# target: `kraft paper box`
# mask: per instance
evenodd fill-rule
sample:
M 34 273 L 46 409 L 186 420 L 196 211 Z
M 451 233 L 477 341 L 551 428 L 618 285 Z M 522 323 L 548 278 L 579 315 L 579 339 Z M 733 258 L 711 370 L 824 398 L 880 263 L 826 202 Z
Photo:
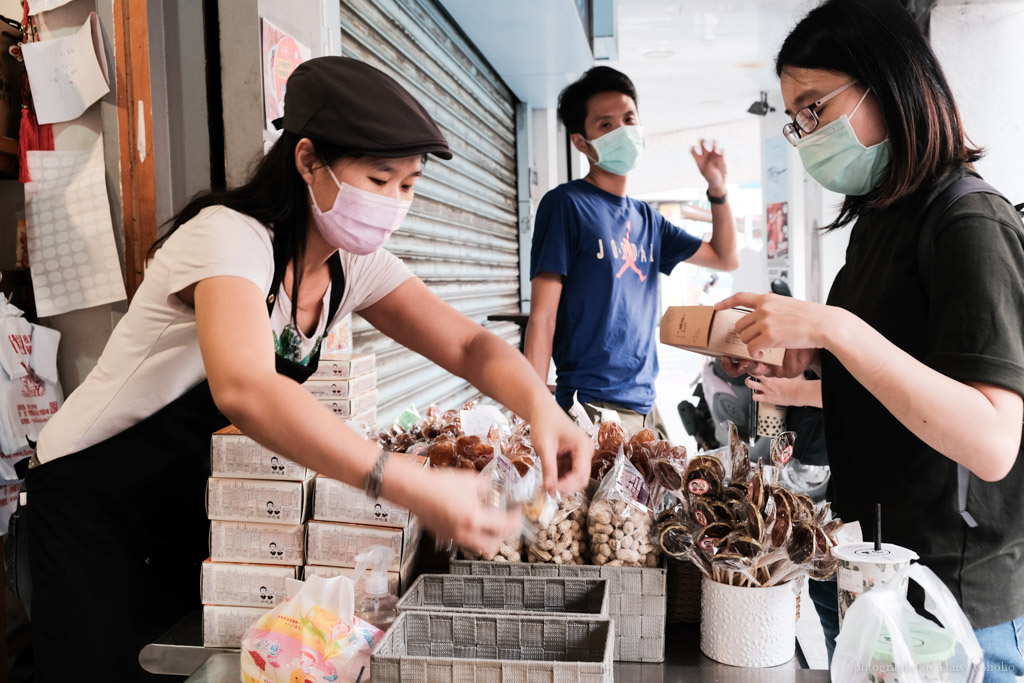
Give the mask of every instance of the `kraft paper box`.
M 375 389 L 377 376 L 375 371 L 349 379 L 309 379 L 302 385 L 306 390 L 316 397 L 321 399 L 350 398 L 366 393 Z
M 227 563 L 218 563 L 208 559 L 201 565 L 201 600 L 203 604 L 214 605 L 258 607 L 263 608 L 272 607 L 284 601 L 287 597 L 285 585 L 285 578 L 298 579 L 300 567 Z
M 414 523 L 407 529 L 400 529 L 343 523 L 311 521 L 307 524 L 306 554 L 307 564 L 346 567 L 356 567 L 356 556 L 368 546 L 376 544 L 388 546 L 395 550 L 395 555 L 387 571 L 400 571 L 402 564 L 418 545 L 423 531 L 413 517 Z
M 242 640 L 248 630 L 260 617 L 269 612 L 271 608 L 205 605 L 203 609 L 203 647 L 239 648 Z
M 371 499 L 359 488 L 320 475 L 315 479 L 313 510 L 313 519 L 321 521 L 345 522 L 389 527 L 404 528 L 410 525 L 410 514 L 407 510 L 384 499 Z M 391 457 L 403 457 L 425 468 L 428 462 L 426 457 L 402 454 L 395 454 Z
M 305 538 L 305 524 L 289 525 L 226 521 L 210 521 L 210 555 L 213 562 L 229 562 L 284 565 L 292 566 L 305 564 L 304 548 Z
M 209 477 L 206 498 L 207 517 L 212 520 L 262 522 L 293 525 L 303 523 L 308 519 L 311 508 L 312 478 L 299 482 L 272 481 L 215 477 Z
M 312 476 L 313 472 L 264 447 L 245 435 L 232 425 L 214 433 L 211 438 L 211 472 L 214 476 L 276 480 L 303 481 Z
M 351 379 L 375 370 L 375 354 L 330 354 L 329 358 L 321 356 L 316 371 L 306 380 L 333 379 Z
M 748 312 L 740 309 L 729 309 L 718 311 L 709 306 L 669 306 L 665 313 L 660 325 L 660 339 L 661 343 L 711 356 L 729 356 L 733 358 L 752 360 L 771 365 L 781 365 L 784 359 L 785 349 L 765 349 L 763 358 L 753 358 L 735 330 L 735 324 Z
M 377 404 L 378 393 L 376 389 L 371 391 L 351 398 L 335 399 L 318 399 L 324 405 L 330 409 L 337 416 L 344 419 L 349 419 L 371 409 L 375 409 Z

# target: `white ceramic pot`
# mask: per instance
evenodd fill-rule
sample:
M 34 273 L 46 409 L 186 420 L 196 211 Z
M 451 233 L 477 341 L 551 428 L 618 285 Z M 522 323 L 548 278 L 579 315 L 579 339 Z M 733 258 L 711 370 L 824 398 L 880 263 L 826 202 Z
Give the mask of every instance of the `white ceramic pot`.
M 765 588 L 750 588 L 733 586 L 712 581 L 705 576 L 702 581 L 701 630 L 701 651 L 708 657 L 718 662 L 741 667 L 770 667 L 788 662 L 795 654 L 796 582 Z

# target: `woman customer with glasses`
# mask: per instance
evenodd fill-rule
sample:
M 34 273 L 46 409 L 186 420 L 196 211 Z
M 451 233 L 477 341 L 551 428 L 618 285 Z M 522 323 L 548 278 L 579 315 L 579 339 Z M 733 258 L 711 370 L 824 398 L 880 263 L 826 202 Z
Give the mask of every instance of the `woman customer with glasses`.
M 983 155 L 966 137 L 952 92 L 934 53 L 910 14 L 892 0 L 830 0 L 809 13 L 786 39 L 775 61 L 786 111 L 793 119 L 782 132 L 798 150 L 807 172 L 824 187 L 846 195 L 840 213 L 827 230 L 850 229 L 846 263 L 835 279 L 826 306 L 779 296 L 740 293 L 717 304 L 719 309 L 742 305 L 754 309 L 736 328 L 754 355 L 771 346 L 788 349 L 783 368 L 748 362 L 725 363 L 730 372 L 793 377 L 812 367 L 821 371 L 828 456 L 833 474 L 830 499 L 841 518 L 871 527 L 875 502 L 883 503 L 883 539 L 914 550 L 953 592 L 971 623 L 985 652 L 986 682 L 1009 681 L 1024 671 L 1019 645 L 1024 634 L 1024 462 L 1019 456 L 1024 408 L 1024 231 L 1012 206 L 998 195 L 978 193 L 961 196 L 921 242 L 931 261 L 923 269 L 918 248 L 930 199 L 962 177 L 978 175 L 971 165 Z M 958 501 L 958 466 L 965 467 L 966 505 Z

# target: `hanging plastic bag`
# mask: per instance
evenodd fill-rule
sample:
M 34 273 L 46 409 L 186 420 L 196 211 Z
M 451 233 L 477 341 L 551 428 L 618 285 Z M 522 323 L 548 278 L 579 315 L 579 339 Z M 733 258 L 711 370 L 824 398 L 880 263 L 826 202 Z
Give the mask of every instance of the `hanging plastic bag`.
M 286 582 L 289 598 L 259 619 L 242 640 L 241 665 L 243 683 L 348 683 L 368 678 L 371 651 L 384 635 L 383 631 L 354 616 L 354 591 L 352 579 L 342 576 L 327 579 L 312 575 L 306 582 L 290 580 Z
M 984 675 L 983 652 L 967 619 L 950 591 L 930 569 L 921 564 L 911 564 L 885 583 L 859 596 L 846 613 L 842 629 L 837 639 L 831 670 L 833 683 L 862 683 L 867 680 L 906 683 L 940 680 L 956 683 L 980 683 Z M 907 600 L 904 587 L 907 579 L 917 582 L 924 590 L 926 598 L 924 608 L 938 619 L 941 626 L 919 615 Z
M 628 459 L 621 447 L 612 467 L 604 477 L 593 498 L 588 515 L 588 530 L 591 540 L 591 558 L 594 564 L 611 566 L 658 567 L 658 552 L 651 539 L 653 516 L 648 506 L 650 495 L 645 479 Z

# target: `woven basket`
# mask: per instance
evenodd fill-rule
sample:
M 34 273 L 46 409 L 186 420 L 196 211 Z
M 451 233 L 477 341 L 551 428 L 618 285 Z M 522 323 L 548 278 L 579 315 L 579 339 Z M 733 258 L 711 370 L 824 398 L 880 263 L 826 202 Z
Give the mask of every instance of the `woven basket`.
M 666 579 L 667 607 L 666 621 L 670 623 L 699 623 L 701 612 L 701 572 L 691 561 L 672 558 L 667 558 L 667 575 Z
M 614 624 L 608 619 L 549 615 L 543 616 L 487 615 L 451 612 L 444 613 L 407 611 L 400 614 L 372 654 L 373 683 L 495 683 L 542 680 L 563 683 L 609 683 L 613 681 Z
M 517 614 L 526 616 L 550 613 L 578 616 L 608 616 L 608 580 L 589 577 L 530 577 L 424 574 L 419 577 L 397 604 L 398 611 L 453 611 L 492 614 Z

